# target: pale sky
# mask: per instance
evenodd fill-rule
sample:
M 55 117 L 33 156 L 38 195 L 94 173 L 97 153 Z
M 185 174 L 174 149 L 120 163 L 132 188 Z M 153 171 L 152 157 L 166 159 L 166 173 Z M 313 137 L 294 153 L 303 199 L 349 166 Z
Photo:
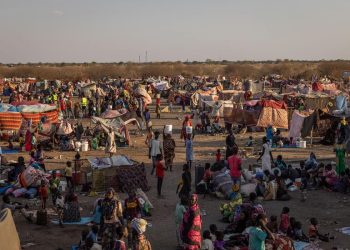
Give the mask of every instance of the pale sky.
M 162 61 L 191 60 L 203 61 L 207 59 L 218 60 L 253 60 L 298 59 L 316 60 L 321 59 L 350 59 L 350 0 L 122 0 L 0 0 L 0 63 L 53 62 L 101 62 L 138 61 L 141 55 L 141 61 L 145 61 L 145 53 L 147 49 L 149 61 Z

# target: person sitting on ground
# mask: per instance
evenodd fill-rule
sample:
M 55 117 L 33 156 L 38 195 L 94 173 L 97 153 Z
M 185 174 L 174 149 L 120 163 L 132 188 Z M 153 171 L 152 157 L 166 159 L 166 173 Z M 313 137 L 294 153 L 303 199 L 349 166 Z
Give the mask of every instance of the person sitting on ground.
M 309 157 L 305 162 L 305 168 L 308 172 L 311 169 L 317 168 L 318 164 L 315 154 L 312 152 L 311 152 Z
M 88 237 L 87 239 L 86 237 L 85 244 L 85 249 L 90 250 L 102 250 L 102 246 L 99 244 L 95 242 L 94 242 L 92 238 Z
M 333 168 L 332 170 L 332 166 L 331 164 L 327 164 L 324 169 L 323 172 L 323 184 L 324 184 L 326 188 L 330 189 L 334 189 L 333 188 L 337 181 L 338 180 L 336 172 Z
M 221 231 L 217 231 L 216 236 L 216 240 L 214 242 L 214 249 L 217 250 L 225 250 L 224 244 L 225 245 L 224 237 L 224 233 Z
M 289 211 L 290 211 L 288 207 L 283 207 L 280 219 L 279 231 L 283 233 L 284 234 L 286 234 L 288 229 L 290 225 Z
M 306 242 L 310 241 L 309 240 L 307 236 L 306 236 L 302 229 L 302 225 L 300 221 L 296 221 L 294 225 L 295 229 L 294 227 L 294 240 Z
M 334 186 L 334 189 L 332 190 L 343 193 L 347 193 L 349 189 L 350 185 L 350 181 L 349 177 L 346 173 L 345 171 L 349 169 L 346 169 L 346 170 L 342 172 L 341 172 L 339 177 Z
M 214 250 L 214 246 L 212 240 L 210 236 L 210 231 L 206 230 L 203 233 L 203 240 L 201 248 L 201 250 Z
M 319 233 L 318 228 L 318 222 L 316 218 L 311 218 L 310 221 L 311 225 L 309 227 L 309 235 L 310 241 L 315 241 L 313 240 L 319 239 L 328 243 L 329 239 L 328 235 L 323 235 Z
M 11 203 L 11 201 L 9 195 L 5 195 L 2 197 L 3 203 L 1 207 L 1 210 L 7 208 L 11 210 L 12 214 L 16 213 L 14 212 L 18 210 L 20 211 L 20 212 L 24 217 L 27 221 L 32 222 L 34 221 L 34 215 L 31 213 L 27 211 L 28 207 L 28 205 L 23 205 L 19 203 Z
M 283 172 L 286 172 L 287 168 L 287 165 L 283 159 L 282 155 L 278 155 L 275 162 L 275 167 L 279 168 L 281 171 L 283 175 Z
M 94 241 L 92 242 L 97 242 L 98 240 L 98 233 L 99 229 L 97 225 L 92 225 L 91 229 L 88 234 L 87 237 L 88 238 L 90 238 Z
M 82 249 L 86 248 L 86 244 L 87 236 L 89 233 L 89 231 L 85 229 L 83 231 L 82 229 L 81 236 L 78 247 L 80 248 L 78 249 Z
M 290 217 L 289 222 L 289 226 L 287 230 L 287 236 L 291 238 L 292 239 L 296 238 L 295 237 L 295 227 L 296 219 L 294 217 Z
M 216 236 L 217 230 L 218 232 L 217 225 L 215 224 L 211 224 L 209 227 L 210 235 L 212 242 L 215 242 L 216 240 Z
M 272 140 L 273 145 L 276 145 L 278 147 L 283 147 L 283 143 L 282 141 L 283 137 L 281 136 L 281 132 L 278 128 L 275 134 L 274 132 L 274 134 Z
M 278 229 L 277 216 L 273 215 L 270 218 L 270 219 L 266 226 L 267 226 L 268 229 L 273 233 L 278 233 Z
M 116 238 L 115 245 L 113 250 L 127 250 L 126 244 L 124 240 L 128 238 L 128 231 L 126 227 L 122 226 L 121 226 L 116 229 Z
M 290 179 L 294 182 L 295 180 L 296 179 L 301 177 L 298 171 L 298 170 L 295 169 L 291 166 L 293 165 L 288 165 L 288 168 L 286 173 L 287 173 L 286 177 Z
M 246 147 L 253 147 L 254 145 L 254 140 L 252 136 L 249 136 L 249 138 L 246 144 Z

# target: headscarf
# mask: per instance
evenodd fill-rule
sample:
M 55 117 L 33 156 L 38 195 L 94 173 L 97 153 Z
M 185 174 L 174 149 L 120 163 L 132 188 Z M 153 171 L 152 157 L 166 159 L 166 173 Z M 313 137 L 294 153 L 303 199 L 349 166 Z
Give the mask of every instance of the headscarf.
M 131 225 L 132 229 L 137 230 L 135 231 L 139 234 L 144 234 L 146 231 L 147 223 L 148 225 L 147 221 L 141 218 L 135 218 L 131 221 Z

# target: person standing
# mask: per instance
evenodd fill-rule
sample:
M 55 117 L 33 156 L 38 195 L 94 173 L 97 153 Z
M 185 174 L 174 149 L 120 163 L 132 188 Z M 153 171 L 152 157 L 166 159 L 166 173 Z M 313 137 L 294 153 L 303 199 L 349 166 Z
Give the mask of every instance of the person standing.
M 116 235 L 116 228 L 121 225 L 122 225 L 123 221 L 123 212 L 121 202 L 115 198 L 115 192 L 113 188 L 109 188 L 106 193 L 105 197 L 102 202 L 101 207 L 103 223 L 103 229 L 102 244 L 104 249 L 112 250 L 114 246 Z
M 202 222 L 200 213 L 200 209 L 198 205 L 198 197 L 196 194 L 192 194 L 190 200 L 190 205 L 184 215 L 183 220 L 181 227 L 181 233 L 182 239 L 184 243 L 184 249 L 187 250 L 199 250 L 201 246 L 202 239 L 201 238 L 201 232 Z
M 273 162 L 273 158 L 270 145 L 268 141 L 266 136 L 264 137 L 263 138 L 263 145 L 262 152 L 260 156 L 257 160 L 258 162 L 261 158 L 262 162 L 262 169 L 263 171 L 267 170 L 271 173 L 272 173 L 271 169 L 271 165 Z
M 157 131 L 154 133 L 155 137 L 155 138 L 151 140 L 151 150 L 152 164 L 152 168 L 151 175 L 153 175 L 156 165 L 156 158 L 158 154 L 162 155 L 162 152 L 161 143 L 159 139 L 159 137 L 160 133 Z
M 226 138 L 226 159 L 233 154 L 233 151 L 234 147 L 237 147 L 237 144 L 235 142 L 235 137 L 232 130 L 229 130 L 229 134 Z
M 182 249 L 183 245 L 180 235 L 180 227 L 183 220 L 184 213 L 186 212 L 186 208 L 188 205 L 188 201 L 187 197 L 181 197 L 180 202 L 177 203 L 175 210 L 175 218 L 176 234 L 178 246 L 179 248 L 181 247 Z
M 186 152 L 186 160 L 189 167 L 191 170 L 193 159 L 194 159 L 193 152 L 193 142 L 191 136 L 191 134 L 187 134 L 187 137 L 185 142 Z
M 83 114 L 83 117 L 87 117 L 87 111 L 88 101 L 86 97 L 84 96 L 86 95 L 82 95 L 81 101 L 81 105 Z
M 241 172 L 242 168 L 241 166 L 242 162 L 238 155 L 238 148 L 234 146 L 232 154 L 227 160 L 229 167 L 230 171 L 230 175 L 233 182 L 233 185 L 237 185 L 236 184 L 240 185 L 241 176 Z
M 179 198 L 184 197 L 188 198 L 191 191 L 191 181 L 192 181 L 190 169 L 187 163 L 183 165 L 183 170 L 181 182 L 181 183 L 182 184 L 178 186 L 178 190 L 180 186 L 182 187 L 181 188 L 179 192 Z
M 65 169 L 65 176 L 67 184 L 67 186 L 69 189 L 73 189 L 73 172 L 72 165 L 71 161 L 67 161 Z
M 103 124 L 102 127 L 107 134 L 107 143 L 105 148 L 105 152 L 106 154 L 109 153 L 109 156 L 112 157 L 117 151 L 117 149 L 115 139 L 115 134 L 112 128 L 110 127 L 105 127 Z
M 173 160 L 175 157 L 175 146 L 176 148 L 175 140 L 172 138 L 171 134 L 164 134 L 164 130 L 163 133 L 164 140 L 163 142 L 164 158 L 166 170 L 170 169 L 171 172 L 172 170 L 173 164 Z
M 156 168 L 157 186 L 158 198 L 161 198 L 161 192 L 164 176 L 164 172 L 165 168 L 161 161 L 162 161 L 162 155 L 160 154 L 159 153 L 156 157 Z

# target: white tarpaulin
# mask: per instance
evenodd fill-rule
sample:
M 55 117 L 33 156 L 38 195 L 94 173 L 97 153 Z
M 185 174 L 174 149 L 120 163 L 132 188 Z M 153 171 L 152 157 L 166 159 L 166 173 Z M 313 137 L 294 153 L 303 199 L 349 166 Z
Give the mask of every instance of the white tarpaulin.
M 156 82 L 152 83 L 153 87 L 158 90 L 160 91 L 167 90 L 171 88 L 171 84 L 170 86 L 169 82 L 165 81 L 158 81 L 160 82 Z
M 116 155 L 109 158 L 100 158 L 88 157 L 88 161 L 89 161 L 93 169 L 103 169 L 116 166 L 131 166 L 135 164 L 136 162 L 133 161 L 124 155 Z

